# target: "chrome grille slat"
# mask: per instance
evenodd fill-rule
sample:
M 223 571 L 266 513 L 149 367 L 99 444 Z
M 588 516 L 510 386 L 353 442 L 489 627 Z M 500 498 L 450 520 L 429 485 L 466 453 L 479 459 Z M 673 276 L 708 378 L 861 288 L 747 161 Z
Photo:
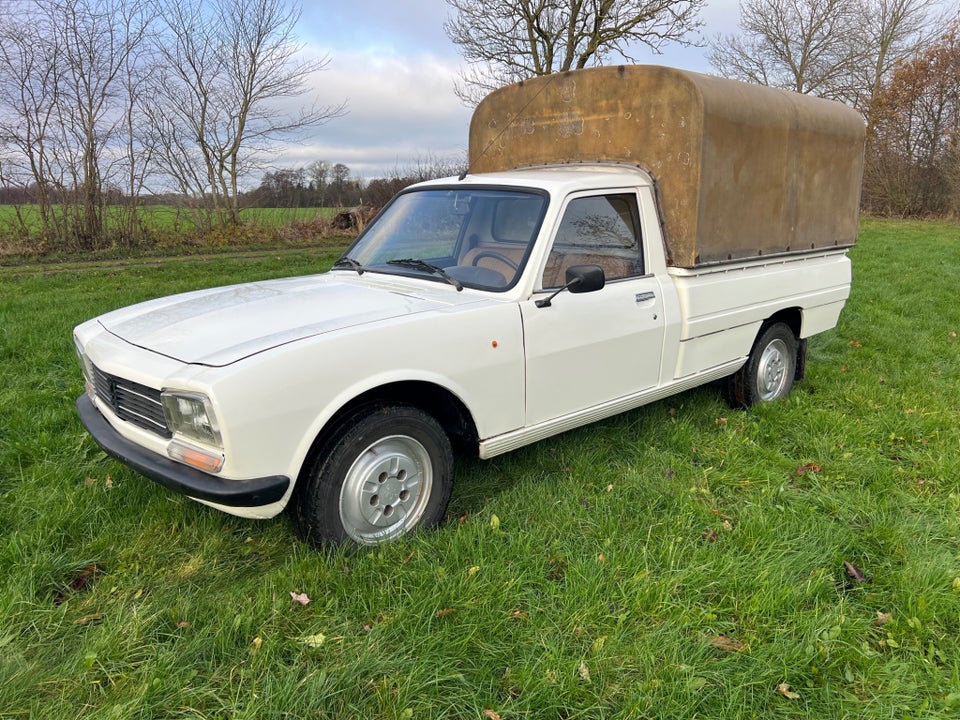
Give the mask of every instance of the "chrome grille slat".
M 118 417 L 139 427 L 166 438 L 172 436 L 166 425 L 160 397 L 160 391 L 104 372 L 94 365 L 94 389 L 99 400 L 109 406 Z

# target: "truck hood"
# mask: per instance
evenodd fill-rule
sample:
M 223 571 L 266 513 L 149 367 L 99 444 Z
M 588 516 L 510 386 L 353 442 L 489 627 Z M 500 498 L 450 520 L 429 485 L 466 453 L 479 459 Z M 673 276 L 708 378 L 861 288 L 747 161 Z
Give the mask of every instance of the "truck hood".
M 260 282 L 199 291 L 157 299 L 115 311 L 102 316 L 97 320 L 107 331 L 131 344 L 189 364 L 224 366 L 254 354 L 308 337 L 398 317 L 438 310 L 480 301 L 476 296 L 427 289 L 419 290 L 337 273 Z

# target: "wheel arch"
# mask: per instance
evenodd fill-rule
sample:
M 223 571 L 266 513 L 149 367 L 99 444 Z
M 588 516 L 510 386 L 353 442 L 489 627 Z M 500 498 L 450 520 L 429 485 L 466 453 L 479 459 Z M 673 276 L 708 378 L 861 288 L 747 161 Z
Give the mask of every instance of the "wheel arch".
M 799 340 L 802 332 L 803 318 L 801 307 L 792 307 L 779 310 L 764 321 L 759 330 L 756 337 L 758 338 L 763 335 L 767 328 L 776 323 L 782 323 L 791 329 L 795 337 Z
M 432 382 L 420 380 L 390 382 L 367 390 L 348 401 L 329 418 L 314 440 L 302 464 L 299 475 L 303 475 L 304 469 L 310 467 L 318 452 L 322 452 L 327 443 L 343 424 L 364 409 L 387 404 L 402 404 L 414 406 L 434 417 L 448 435 L 455 450 L 468 455 L 478 455 L 478 431 L 472 415 L 462 400 L 447 388 Z
M 803 311 L 801 307 L 791 307 L 779 310 L 764 321 L 759 329 L 755 338 L 755 342 L 760 339 L 770 326 L 777 323 L 781 323 L 787 326 L 793 333 L 797 341 L 797 353 L 794 378 L 797 383 L 805 379 L 807 352 L 807 339 L 802 337 L 803 327 Z

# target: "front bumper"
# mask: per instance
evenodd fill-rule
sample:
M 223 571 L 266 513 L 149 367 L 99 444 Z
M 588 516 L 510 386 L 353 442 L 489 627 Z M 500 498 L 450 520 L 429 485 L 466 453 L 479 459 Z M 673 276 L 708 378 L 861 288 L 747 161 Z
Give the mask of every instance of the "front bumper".
M 189 467 L 143 448 L 120 435 L 95 407 L 88 395 L 83 395 L 77 399 L 77 411 L 84 426 L 100 447 L 108 454 L 172 491 L 194 498 L 230 507 L 258 507 L 279 501 L 285 494 L 290 484 L 290 477 L 276 476 L 239 480 L 233 480 L 217 477 Z

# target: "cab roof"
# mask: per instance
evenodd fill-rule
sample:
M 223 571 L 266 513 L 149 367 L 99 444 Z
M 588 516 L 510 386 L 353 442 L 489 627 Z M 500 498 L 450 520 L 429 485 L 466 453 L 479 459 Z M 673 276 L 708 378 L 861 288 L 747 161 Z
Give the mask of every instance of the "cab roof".
M 574 191 L 645 186 L 653 184 L 649 173 L 637 165 L 610 162 L 578 163 L 549 164 L 523 167 L 510 170 L 466 175 L 461 179 L 455 176 L 418 183 L 415 188 L 458 185 L 466 187 L 497 185 L 544 190 L 553 195 L 564 195 Z

